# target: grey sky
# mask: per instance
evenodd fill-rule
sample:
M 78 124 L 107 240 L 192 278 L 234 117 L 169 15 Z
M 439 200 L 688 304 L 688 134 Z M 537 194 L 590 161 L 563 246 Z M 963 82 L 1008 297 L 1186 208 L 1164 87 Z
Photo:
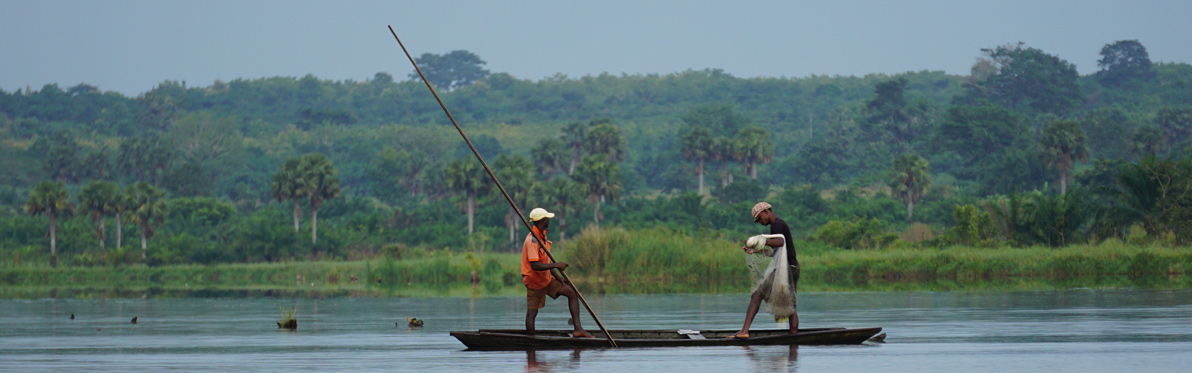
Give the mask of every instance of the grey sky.
M 414 55 L 465 49 L 488 61 L 488 70 L 536 80 L 559 73 L 574 77 L 600 74 L 672 73 L 690 69 L 719 68 L 737 77 L 773 76 L 856 75 L 940 69 L 952 74 L 966 74 L 980 49 L 1020 41 L 1074 63 L 1082 74 L 1094 73 L 1101 46 L 1118 40 L 1139 39 L 1155 62 L 1192 62 L 1192 1 L 1089 1 L 1004 0 L 994 1 L 585 1 L 248 1 L 118 1 L 0 0 L 0 89 L 7 91 L 56 83 L 65 88 L 82 82 L 137 96 L 163 80 L 185 80 L 191 86 L 209 86 L 213 81 L 312 74 L 324 80 L 366 80 L 382 70 L 402 80 L 412 70 L 385 27 L 391 24 Z

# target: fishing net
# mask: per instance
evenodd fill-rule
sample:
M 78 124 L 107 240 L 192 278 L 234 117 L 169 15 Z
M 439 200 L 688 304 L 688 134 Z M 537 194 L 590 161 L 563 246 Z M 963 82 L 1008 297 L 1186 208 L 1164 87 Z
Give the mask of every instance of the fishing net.
M 776 248 L 765 247 L 765 242 L 770 238 L 782 238 L 782 235 L 759 235 L 748 238 L 746 245 L 756 253 L 746 255 L 746 262 L 756 282 L 754 291 L 760 293 L 764 301 L 763 309 L 778 318 L 789 316 L 795 312 L 793 289 L 790 282 L 788 261 L 786 253 L 786 245 Z

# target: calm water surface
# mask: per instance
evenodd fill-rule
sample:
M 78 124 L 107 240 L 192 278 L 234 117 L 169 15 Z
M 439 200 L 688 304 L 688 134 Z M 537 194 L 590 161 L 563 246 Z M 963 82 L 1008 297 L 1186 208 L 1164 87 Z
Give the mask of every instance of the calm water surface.
M 1105 371 L 1192 372 L 1192 290 L 1075 290 L 1058 292 L 982 292 L 800 293 L 800 314 L 805 327 L 884 327 L 888 343 L 851 346 L 661 348 L 523 352 L 467 352 L 447 331 L 486 328 L 523 328 L 525 298 L 434 299 L 390 298 L 229 298 L 0 300 L 0 370 L 19 371 L 137 370 L 156 371 L 165 369 L 227 371 L 256 370 L 539 371 L 778 371 L 1016 371 L 1100 372 Z M 640 295 L 590 296 L 589 301 L 607 327 L 619 329 L 735 329 L 741 324 L 748 295 Z M 538 328 L 567 328 L 565 302 L 551 300 L 539 316 Z M 298 308 L 299 331 L 278 331 L 275 324 L 282 306 Z M 768 315 L 760 314 L 755 329 L 779 327 Z M 424 328 L 410 329 L 404 319 L 408 316 L 426 320 Z M 597 325 L 585 316 L 585 326 L 596 334 Z M 129 323 L 137 315 L 139 324 Z

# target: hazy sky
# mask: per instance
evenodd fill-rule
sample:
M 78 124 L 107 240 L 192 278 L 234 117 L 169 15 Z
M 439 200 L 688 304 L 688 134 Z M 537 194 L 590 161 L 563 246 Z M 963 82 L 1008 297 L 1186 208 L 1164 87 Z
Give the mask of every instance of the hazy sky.
M 137 96 L 165 80 L 184 80 L 191 86 L 209 86 L 213 81 L 312 74 L 328 80 L 366 80 L 382 70 L 402 80 L 412 69 L 385 26 L 392 25 L 414 55 L 465 49 L 482 57 L 490 71 L 536 80 L 559 73 L 573 77 L 601 74 L 664 74 L 692 69 L 719 68 L 737 77 L 803 77 L 811 75 L 858 75 L 940 69 L 952 74 L 967 74 L 980 49 L 1020 41 L 1074 63 L 1082 75 L 1094 72 L 1101 47 L 1118 40 L 1139 39 L 1155 62 L 1192 62 L 1192 1 L 1053 1 L 1049 0 L 809 1 L 407 1 L 116 1 L 0 0 L 0 88 L 8 92 L 57 82 L 62 89 L 82 82 Z

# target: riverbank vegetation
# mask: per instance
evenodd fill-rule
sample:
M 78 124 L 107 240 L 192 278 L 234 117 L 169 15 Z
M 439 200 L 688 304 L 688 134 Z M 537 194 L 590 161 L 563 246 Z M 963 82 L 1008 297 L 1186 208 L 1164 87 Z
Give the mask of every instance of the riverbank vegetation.
M 1072 245 L 1058 249 L 1043 246 L 983 248 L 954 246 L 926 249 L 907 245 L 877 249 L 845 250 L 814 242 L 800 242 L 795 245 L 802 268 L 800 288 L 807 291 L 950 289 L 1024 289 L 1083 287 L 1184 287 L 1192 285 L 1192 249 L 1129 244 L 1110 239 L 1097 245 Z M 135 265 L 51 268 L 43 263 L 0 268 L 0 286 L 10 289 L 116 289 L 221 290 L 336 293 L 419 296 L 481 296 L 521 294 L 519 255 L 514 253 L 460 254 L 442 250 L 401 258 L 386 257 L 370 260 L 155 266 Z M 615 294 L 695 292 L 704 293 L 729 293 L 748 292 L 753 282 L 738 241 L 719 234 L 693 236 L 663 228 L 635 231 L 588 228 L 578 237 L 557 248 L 555 257 L 572 265 L 568 272 L 585 292 Z
M 1192 64 L 1152 62 L 1137 40 L 1105 44 L 1097 73 L 1082 76 L 1064 59 L 1019 43 L 983 49 L 968 77 L 928 71 L 858 77 L 737 78 L 715 69 L 660 75 L 557 76 L 537 81 L 481 70 L 444 91 L 444 99 L 522 210 L 542 206 L 558 214 L 550 238 L 574 249 L 576 274 L 611 292 L 691 290 L 734 291 L 749 288 L 732 247 L 745 236 L 766 232 L 746 215 L 754 202 L 767 199 L 796 232 L 811 284 L 855 281 L 1092 276 L 1135 276 L 1131 265 L 1159 260 L 1147 276 L 1187 271 L 1182 258 L 1192 234 Z M 295 277 L 310 276 L 318 286 L 359 288 L 365 284 L 435 286 L 472 283 L 475 270 L 481 290 L 516 287 L 516 252 L 526 231 L 420 84 L 382 72 L 367 81 L 325 81 L 312 76 L 239 79 L 199 87 L 169 80 L 134 98 L 86 85 L 0 90 L 0 262 L 6 284 L 52 287 L 72 283 L 146 287 L 219 279 L 229 286 L 301 286 Z M 432 62 L 480 67 L 482 61 L 466 52 Z

